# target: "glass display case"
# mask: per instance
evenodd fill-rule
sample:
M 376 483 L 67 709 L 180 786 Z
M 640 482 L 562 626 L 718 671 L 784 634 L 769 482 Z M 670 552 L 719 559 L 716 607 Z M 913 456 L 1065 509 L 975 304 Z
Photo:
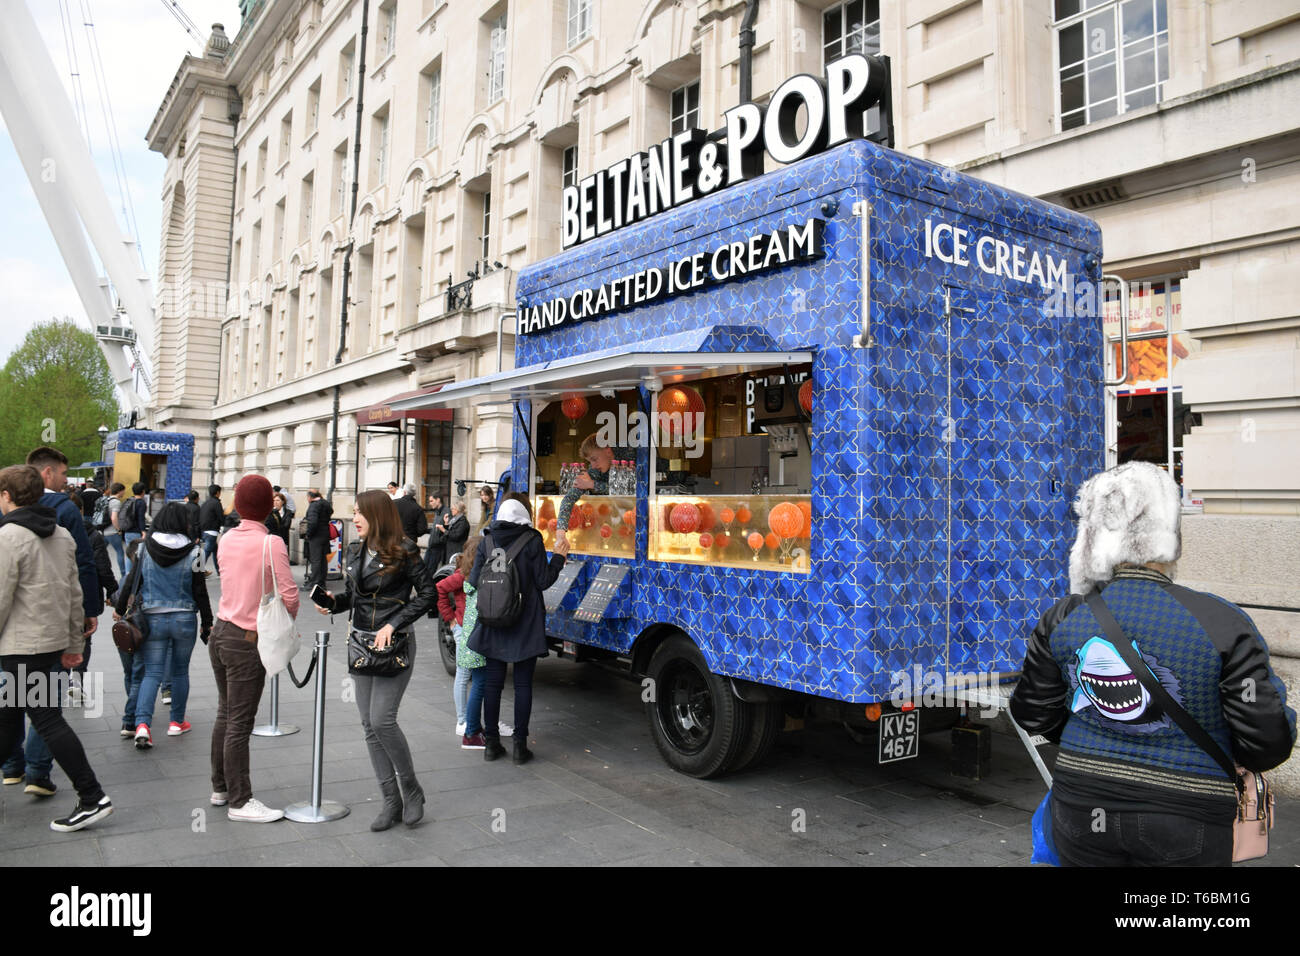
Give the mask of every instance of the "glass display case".
M 573 508 L 567 533 L 572 553 L 614 557 L 635 558 L 636 498 L 628 496 L 590 495 L 581 497 Z M 559 508 L 563 495 L 537 495 L 533 501 L 536 528 L 542 533 L 548 550 L 552 548 L 556 540 Z
M 810 573 L 812 507 L 810 495 L 779 495 L 705 496 L 660 495 L 652 499 L 650 514 L 650 534 L 649 557 L 654 560 L 803 573 Z

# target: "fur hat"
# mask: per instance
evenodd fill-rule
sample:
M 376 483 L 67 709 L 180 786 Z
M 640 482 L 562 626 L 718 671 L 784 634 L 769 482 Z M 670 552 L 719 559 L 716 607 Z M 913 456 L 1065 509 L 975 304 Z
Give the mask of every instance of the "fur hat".
M 1122 563 L 1141 565 L 1150 562 L 1173 563 L 1181 554 L 1181 501 L 1178 487 L 1167 472 L 1150 463 L 1132 462 L 1095 475 L 1080 488 L 1073 508 L 1080 519 L 1077 536 L 1070 555 L 1069 569 L 1071 593 L 1085 594 L 1112 578 L 1114 569 Z
M 265 521 L 273 508 L 272 487 L 268 479 L 262 475 L 250 474 L 240 479 L 235 488 L 234 507 L 241 519 L 259 522 Z

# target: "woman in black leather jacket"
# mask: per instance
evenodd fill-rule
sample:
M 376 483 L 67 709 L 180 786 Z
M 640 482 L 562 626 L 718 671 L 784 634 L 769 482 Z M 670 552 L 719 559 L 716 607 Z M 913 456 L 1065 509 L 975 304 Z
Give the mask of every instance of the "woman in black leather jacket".
M 384 800 L 383 808 L 370 828 L 375 831 L 387 830 L 399 820 L 412 827 L 423 817 L 424 794 L 416 779 L 409 747 L 396 719 L 402 697 L 411 678 L 415 649 L 413 625 L 437 600 L 436 587 L 416 547 L 404 535 L 398 511 L 392 500 L 383 491 L 366 491 L 357 497 L 353 518 L 358 540 L 349 545 L 343 560 L 346 592 L 333 600 L 333 608 L 317 607 L 323 613 L 349 610 L 353 639 L 381 651 L 405 643 L 404 666 L 393 676 L 379 676 L 358 668 L 355 656 L 349 652 L 349 668 L 356 685 L 356 697 L 366 741 Z

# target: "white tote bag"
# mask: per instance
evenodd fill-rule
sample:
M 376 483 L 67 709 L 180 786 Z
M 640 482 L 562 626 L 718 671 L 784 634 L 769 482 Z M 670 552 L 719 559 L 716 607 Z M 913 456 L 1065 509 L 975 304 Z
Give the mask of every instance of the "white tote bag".
M 258 651 L 268 677 L 272 677 L 284 670 L 300 649 L 301 640 L 292 617 L 285 606 L 279 592 L 273 562 L 270 556 L 271 537 L 268 533 L 264 542 L 261 580 L 264 587 L 266 570 L 269 563 L 272 583 L 270 591 L 263 591 L 257 617 Z

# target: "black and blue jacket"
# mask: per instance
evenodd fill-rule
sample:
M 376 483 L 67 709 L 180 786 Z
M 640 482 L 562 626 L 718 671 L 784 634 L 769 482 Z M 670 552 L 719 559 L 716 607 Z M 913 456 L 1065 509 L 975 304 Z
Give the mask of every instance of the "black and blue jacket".
M 1180 813 L 1210 822 L 1229 821 L 1236 803 L 1235 787 L 1216 761 L 1186 735 L 1150 696 L 1118 654 L 1080 595 L 1069 595 L 1045 613 L 1030 639 L 1021 679 L 1011 699 L 1011 716 L 1027 731 L 1061 745 L 1053 783 L 1053 798 L 1073 807 Z M 1247 614 L 1217 596 L 1180 587 L 1160 573 L 1144 568 L 1123 568 L 1101 589 L 1104 601 L 1163 687 L 1239 765 L 1259 773 L 1287 760 L 1296 738 L 1296 713 L 1286 705 L 1285 687 L 1270 668 L 1268 648 Z M 1195 616 L 1173 594 L 1196 610 Z

